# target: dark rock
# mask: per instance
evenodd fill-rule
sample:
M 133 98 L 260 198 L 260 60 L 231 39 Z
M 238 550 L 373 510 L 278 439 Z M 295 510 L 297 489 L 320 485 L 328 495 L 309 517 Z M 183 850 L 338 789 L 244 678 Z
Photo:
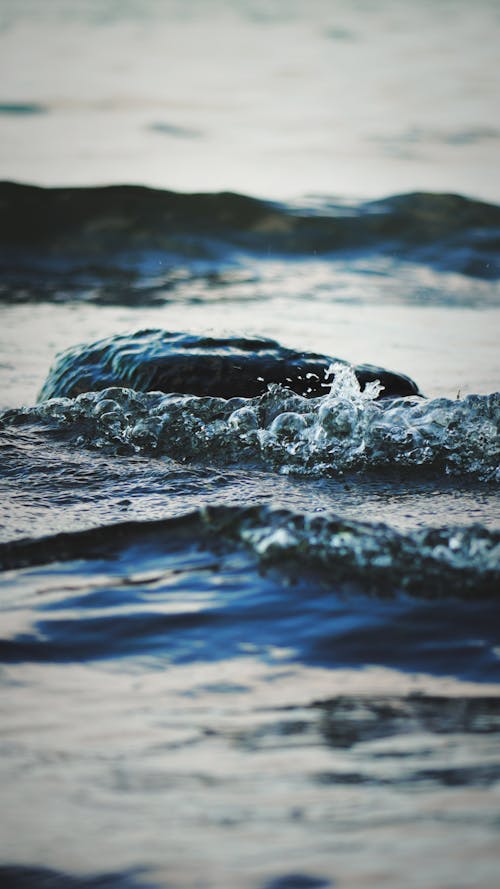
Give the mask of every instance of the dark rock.
M 326 394 L 333 379 L 329 368 L 337 359 L 319 354 L 286 349 L 273 340 L 238 338 L 211 338 L 181 333 L 152 330 L 119 336 L 72 348 L 61 355 L 52 369 L 40 395 L 41 401 L 53 397 L 74 397 L 83 392 L 101 390 L 110 387 L 127 387 L 142 391 L 157 391 L 227 398 L 236 397 L 255 397 L 263 394 L 271 383 L 280 384 L 305 397 L 314 397 Z M 418 386 L 408 377 L 369 364 L 353 368 L 362 387 L 377 379 L 384 387 L 382 396 L 403 396 L 419 394 Z

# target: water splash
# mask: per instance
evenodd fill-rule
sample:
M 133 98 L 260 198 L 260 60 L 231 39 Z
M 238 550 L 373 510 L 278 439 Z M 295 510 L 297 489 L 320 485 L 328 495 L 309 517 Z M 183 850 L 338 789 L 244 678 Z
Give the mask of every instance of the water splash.
M 499 457 L 500 393 L 468 396 L 463 400 L 407 398 L 377 400 L 381 384 L 374 382 L 362 389 L 351 366 L 334 365 L 335 379 L 328 394 L 308 399 L 273 383 L 263 395 L 255 398 L 227 398 L 168 395 L 158 392 L 141 393 L 131 389 L 114 387 L 69 398 L 55 398 L 34 407 L 4 412 L 2 425 L 37 424 L 56 430 L 75 441 L 74 445 L 99 449 L 108 453 L 165 455 L 180 460 L 209 460 L 223 464 L 247 460 L 283 473 L 313 476 L 332 475 L 392 466 L 436 468 L 452 474 L 470 474 L 485 480 L 500 480 Z
M 280 384 L 307 398 L 323 395 L 331 387 L 333 368 L 348 365 L 346 361 L 317 353 L 286 348 L 274 340 L 260 337 L 208 337 L 182 332 L 172 332 L 159 329 L 147 329 L 77 345 L 58 355 L 39 396 L 40 401 L 56 397 L 74 397 L 84 392 L 101 390 L 112 387 L 127 387 L 143 392 L 160 391 L 167 394 L 172 393 L 225 398 L 239 397 L 254 398 L 265 393 L 271 383 Z M 420 394 L 417 384 L 405 375 L 372 365 L 352 366 L 357 379 L 363 386 L 379 379 L 383 386 L 384 396 L 397 397 Z

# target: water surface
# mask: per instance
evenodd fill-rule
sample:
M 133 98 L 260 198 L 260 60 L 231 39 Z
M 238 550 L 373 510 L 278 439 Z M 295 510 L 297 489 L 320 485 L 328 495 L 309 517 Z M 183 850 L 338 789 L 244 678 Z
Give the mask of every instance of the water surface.
M 287 889 L 494 886 L 498 874 L 499 702 L 499 230 L 496 104 L 498 9 L 496 2 L 373 3 L 148 2 L 4 2 L 0 10 L 0 163 L 1 183 L 0 275 L 0 743 L 4 817 L 0 829 L 0 883 L 9 887 L 64 889 Z M 317 393 L 257 382 L 259 391 L 223 397 L 217 361 L 198 373 L 198 391 L 152 391 L 165 376 L 150 371 L 168 337 L 161 331 L 196 339 L 274 339 L 280 348 L 331 357 L 336 378 Z M 389 399 L 373 382 L 365 388 L 349 366 L 369 364 L 412 377 L 422 394 Z

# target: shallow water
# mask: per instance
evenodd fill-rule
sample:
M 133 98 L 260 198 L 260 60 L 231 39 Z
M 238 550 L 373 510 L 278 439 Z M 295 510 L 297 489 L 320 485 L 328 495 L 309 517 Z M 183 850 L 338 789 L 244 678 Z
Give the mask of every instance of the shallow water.
M 281 889 L 492 888 L 498 872 L 500 685 L 499 351 L 499 199 L 493 74 L 499 45 L 496 3 L 349 3 L 169 2 L 45 2 L 1 3 L 0 163 L 3 177 L 52 186 L 89 186 L 45 191 L 0 184 L 0 731 L 2 802 L 0 883 L 13 889 Z M 256 380 L 233 351 L 231 401 L 221 397 L 228 378 L 212 355 L 179 393 L 151 391 L 176 377 L 159 365 L 170 341 L 159 330 L 204 338 L 271 338 L 285 348 L 332 358 L 334 378 L 319 392 L 293 392 Z M 366 363 L 410 376 L 424 395 L 388 399 L 371 383 L 364 389 L 349 366 Z M 94 189 L 101 183 L 139 183 L 174 190 Z M 294 365 L 290 386 L 303 375 Z
M 185 255 L 167 259 L 176 285 L 149 288 L 150 266 L 137 266 L 122 295 L 114 271 L 112 300 L 99 271 L 90 291 L 70 268 L 60 289 L 53 291 L 51 271 L 40 270 L 23 299 L 8 273 L 3 302 L 1 563 L 2 571 L 2 781 L 10 819 L 2 827 L 3 880 L 10 886 L 211 887 L 401 886 L 493 884 L 497 868 L 499 587 L 498 408 L 495 391 L 497 282 L 372 256 L 350 262 L 342 255 L 299 259 L 245 255 L 228 273 L 224 253 L 219 277 L 191 266 Z M 66 396 L 35 403 L 58 350 L 121 333 L 123 372 L 145 381 L 136 340 L 122 337 L 140 326 L 202 333 L 278 336 L 285 345 L 404 371 L 414 377 L 428 398 L 377 399 L 377 387 L 363 391 L 345 364 L 323 396 L 308 398 L 277 388 L 250 399 L 135 392 L 95 364 L 93 385 L 109 387 L 71 397 L 61 391 L 66 366 L 78 391 L 86 374 L 86 349 L 72 351 L 53 372 L 46 394 Z M 27 274 L 22 254 L 17 279 Z

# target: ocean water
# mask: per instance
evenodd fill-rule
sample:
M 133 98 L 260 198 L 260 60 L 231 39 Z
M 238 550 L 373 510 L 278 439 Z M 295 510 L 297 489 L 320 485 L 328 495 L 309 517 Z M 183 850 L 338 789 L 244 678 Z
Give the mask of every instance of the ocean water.
M 500 688 L 499 307 L 500 183 L 497 172 L 499 8 L 497 2 L 296 2 L 125 0 L 0 0 L 0 612 L 0 884 L 8 889 L 401 889 L 490 889 L 498 882 Z

